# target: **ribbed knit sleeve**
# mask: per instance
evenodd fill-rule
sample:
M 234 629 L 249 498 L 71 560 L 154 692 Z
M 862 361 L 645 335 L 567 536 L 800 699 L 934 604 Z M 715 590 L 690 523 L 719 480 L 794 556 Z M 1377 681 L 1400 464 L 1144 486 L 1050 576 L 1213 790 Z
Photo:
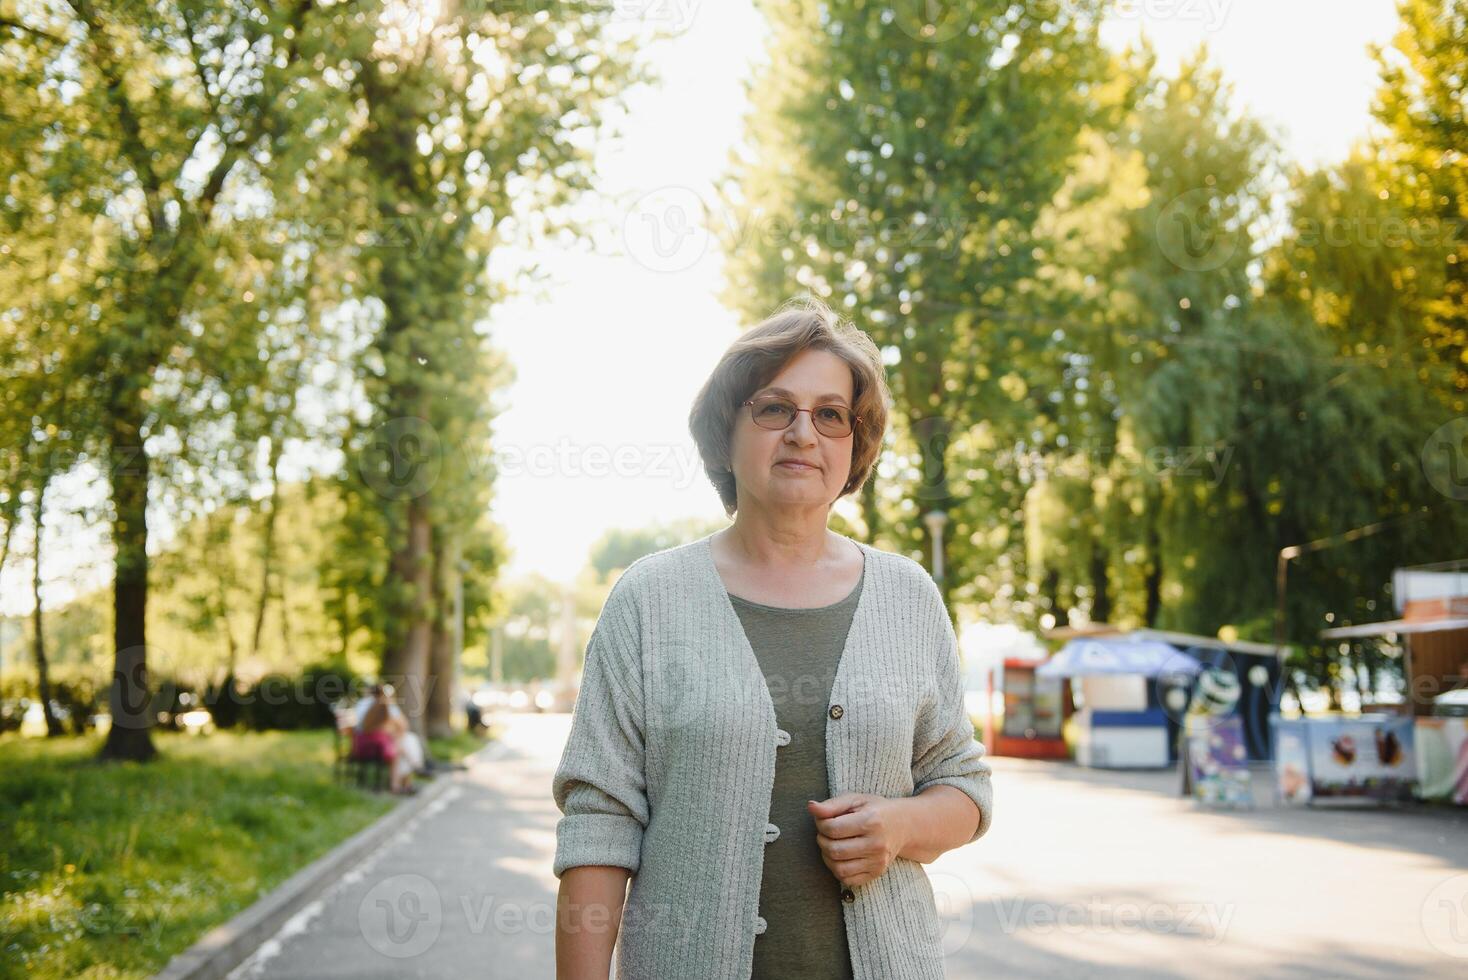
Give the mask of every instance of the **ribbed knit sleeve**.
M 979 809 L 980 820 L 968 844 L 984 835 L 991 825 L 993 804 L 990 767 L 983 758 L 987 750 L 977 738 L 965 704 L 957 640 L 936 584 L 926 578 L 927 589 L 924 604 L 938 657 L 932 675 L 934 683 L 919 715 L 915 731 L 912 774 L 915 794 L 933 785 L 951 785 L 961 790 L 971 798 Z
M 558 823 L 553 872 L 558 879 L 567 868 L 588 865 L 619 866 L 636 873 L 640 865 L 642 837 L 649 818 L 644 761 L 644 710 L 638 606 L 626 571 L 610 592 L 588 643 L 580 688 L 575 702 L 569 736 L 553 779 L 553 797 L 563 815 Z

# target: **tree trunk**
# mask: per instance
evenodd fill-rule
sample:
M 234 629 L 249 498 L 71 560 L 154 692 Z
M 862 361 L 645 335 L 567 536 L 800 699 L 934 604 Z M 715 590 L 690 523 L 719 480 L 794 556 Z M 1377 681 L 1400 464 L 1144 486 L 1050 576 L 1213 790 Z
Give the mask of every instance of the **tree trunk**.
M 1067 603 L 1062 599 L 1060 585 L 1060 574 L 1058 570 L 1051 568 L 1045 573 L 1041 585 L 1041 592 L 1047 601 L 1050 612 L 1054 618 L 1054 627 L 1068 627 L 1070 618 Z
M 272 436 L 269 463 L 272 485 L 262 536 L 260 589 L 252 635 L 251 656 L 258 659 L 265 616 L 270 594 L 269 586 L 274 554 L 274 542 L 279 504 L 279 486 L 278 473 L 281 440 Z M 281 595 L 282 604 L 285 598 Z
M 8 562 L 14 527 L 19 509 L 19 485 L 18 481 L 9 485 L 8 490 L 10 498 L 2 516 L 6 523 L 3 539 L 0 539 L 0 573 Z
M 151 738 L 152 721 L 146 659 L 146 615 L 148 566 L 146 510 L 150 469 L 141 431 L 141 410 L 134 391 L 114 401 L 109 446 L 109 474 L 114 511 L 111 531 L 116 553 L 114 583 L 114 638 L 115 662 L 109 697 L 110 728 L 99 757 L 109 760 L 147 761 L 157 754 Z
M 41 603 L 41 577 L 44 498 L 49 476 L 43 473 L 38 483 L 35 516 L 35 535 L 33 569 L 33 608 L 34 652 L 38 681 L 38 691 L 43 710 L 48 737 L 60 737 L 63 733 L 63 729 L 52 702 L 48 665 L 44 641 L 43 615 Z
M 874 471 L 860 490 L 861 508 L 866 534 L 866 543 L 875 545 L 880 528 L 880 519 L 877 484 L 878 474 Z
M 436 603 L 428 676 L 429 682 L 425 731 L 431 737 L 446 737 L 452 734 L 452 717 L 458 652 L 456 648 L 457 587 L 460 574 L 458 567 L 459 548 L 456 540 L 445 541 L 446 534 L 441 533 L 436 537 L 435 560 Z
M 1148 516 L 1147 539 L 1147 564 L 1145 578 L 1145 592 L 1144 625 L 1148 628 L 1155 628 L 1160 614 L 1161 602 L 1161 586 L 1163 574 L 1160 537 L 1157 528 L 1158 515 L 1154 512 Z
M 1099 539 L 1093 542 L 1090 565 L 1092 592 L 1092 603 L 1090 613 L 1091 621 L 1097 623 L 1107 623 L 1111 615 L 1111 600 L 1109 592 L 1109 574 L 1104 546 Z
M 919 483 L 915 491 L 917 514 L 920 521 L 933 509 L 952 515 L 952 500 L 947 482 L 946 458 L 952 422 L 941 416 L 932 415 L 914 419 L 910 427 L 919 450 L 922 468 Z M 947 559 L 947 537 L 945 536 L 943 548 L 944 565 L 943 574 L 934 576 L 951 619 L 953 615 L 952 605 L 949 599 L 952 576 Z M 931 566 L 935 542 L 924 521 L 925 538 L 928 542 L 929 562 Z M 930 575 L 937 570 L 929 567 Z
M 403 612 L 407 621 L 401 644 L 390 648 L 384 659 L 383 678 L 397 688 L 401 706 L 414 731 L 423 738 L 432 624 L 430 616 L 433 588 L 432 531 L 426 493 L 409 500 L 406 507 L 406 541 L 393 557 L 394 579 L 410 588 L 411 597 Z
M 216 580 L 219 592 L 217 600 L 218 617 L 217 621 L 225 636 L 227 644 L 227 668 L 225 676 L 226 680 L 233 679 L 236 675 L 238 659 L 238 648 L 231 624 L 226 583 L 222 576 L 216 574 Z

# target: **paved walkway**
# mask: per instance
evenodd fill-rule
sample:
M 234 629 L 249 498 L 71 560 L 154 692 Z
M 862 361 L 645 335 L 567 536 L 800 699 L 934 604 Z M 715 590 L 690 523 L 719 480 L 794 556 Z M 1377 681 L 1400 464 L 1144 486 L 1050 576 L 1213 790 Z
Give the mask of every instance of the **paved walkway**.
M 1377 810 L 1278 809 L 1265 791 L 1258 810 L 1236 813 L 1200 810 L 1176 795 L 1176 774 L 1088 771 L 1069 764 L 996 758 L 996 818 L 987 837 L 928 866 L 946 923 L 947 974 L 951 979 L 1060 977 L 1173 978 L 1468 976 L 1468 811 L 1435 809 Z M 232 976 L 239 978 L 368 978 L 427 977 L 538 980 L 554 977 L 553 920 L 557 883 L 550 871 L 557 812 L 549 796 L 550 779 L 569 725 L 568 715 L 510 715 L 494 758 L 480 761 L 428 810 L 293 921 Z

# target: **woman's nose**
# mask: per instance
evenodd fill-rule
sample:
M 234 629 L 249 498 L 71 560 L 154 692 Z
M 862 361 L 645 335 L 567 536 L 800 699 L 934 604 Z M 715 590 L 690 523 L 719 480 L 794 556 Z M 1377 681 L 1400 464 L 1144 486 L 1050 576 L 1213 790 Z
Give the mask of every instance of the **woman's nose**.
M 799 412 L 786 430 L 787 439 L 791 439 L 803 445 L 813 444 L 815 431 L 809 413 Z

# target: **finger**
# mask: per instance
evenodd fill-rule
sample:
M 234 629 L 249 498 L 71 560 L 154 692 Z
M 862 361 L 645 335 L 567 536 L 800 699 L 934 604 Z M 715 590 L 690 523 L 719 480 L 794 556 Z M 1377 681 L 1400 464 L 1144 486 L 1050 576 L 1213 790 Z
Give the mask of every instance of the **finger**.
M 860 809 L 829 818 L 816 818 L 815 823 L 817 833 L 835 839 L 839 839 L 860 836 L 866 831 L 866 813 Z
M 818 834 L 817 841 L 823 855 L 833 861 L 841 861 L 871 858 L 878 852 L 874 839 L 863 837 L 834 839 Z
M 837 878 L 845 885 L 860 885 L 876 878 L 876 869 L 872 861 L 868 859 L 832 862 L 829 866 Z
M 853 793 L 843 793 L 824 801 L 808 801 L 808 808 L 814 816 L 825 818 L 833 817 L 860 805 L 863 801 L 862 795 Z

